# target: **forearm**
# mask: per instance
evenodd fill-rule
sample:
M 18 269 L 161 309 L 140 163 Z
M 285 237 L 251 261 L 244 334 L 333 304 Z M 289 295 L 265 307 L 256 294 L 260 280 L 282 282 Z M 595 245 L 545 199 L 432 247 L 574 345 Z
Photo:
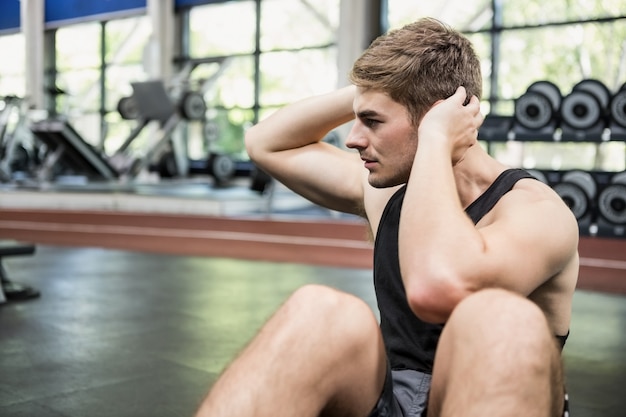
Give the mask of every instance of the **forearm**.
M 249 129 L 246 135 L 246 149 L 253 160 L 267 153 L 272 153 L 301 147 L 318 142 L 332 129 L 353 119 L 353 104 L 355 87 L 349 86 L 326 94 L 307 98 L 289 105 L 279 110 L 266 119 Z
M 481 236 L 465 213 L 457 191 L 449 150 L 444 142 L 429 138 L 420 142 L 407 188 L 400 219 L 399 246 L 400 266 L 409 301 L 417 314 L 431 321 L 445 321 L 457 302 L 471 291 L 463 279 L 469 261 L 482 250 Z

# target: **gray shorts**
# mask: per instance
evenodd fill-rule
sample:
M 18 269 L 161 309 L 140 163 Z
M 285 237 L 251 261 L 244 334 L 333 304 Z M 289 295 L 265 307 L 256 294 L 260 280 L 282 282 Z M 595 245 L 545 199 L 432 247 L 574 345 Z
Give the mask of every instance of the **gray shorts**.
M 427 405 L 431 382 L 432 375 L 412 370 L 391 370 L 388 368 L 383 391 L 374 409 L 369 417 L 425 417 L 427 413 Z M 563 413 L 563 417 L 569 417 L 569 399 L 566 392 L 564 398 Z
M 431 375 L 413 370 L 388 370 L 382 394 L 376 406 L 369 417 L 421 417 L 426 415 L 426 408 L 431 382 Z

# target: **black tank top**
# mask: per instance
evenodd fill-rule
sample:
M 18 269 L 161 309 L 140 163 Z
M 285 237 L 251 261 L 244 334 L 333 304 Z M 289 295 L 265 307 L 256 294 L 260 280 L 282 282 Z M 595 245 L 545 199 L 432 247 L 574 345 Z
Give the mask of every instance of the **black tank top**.
M 378 228 L 374 251 L 374 283 L 381 320 L 380 324 L 390 364 L 392 369 L 411 369 L 423 372 L 432 373 L 435 352 L 443 325 L 432 324 L 421 321 L 412 311 L 408 304 L 400 272 L 398 253 L 398 234 L 401 209 L 406 190 L 405 185 L 391 197 L 385 208 Z M 534 178 L 530 173 L 520 169 L 510 169 L 503 172 L 483 194 L 467 207 L 466 212 L 475 224 L 494 207 L 498 200 L 511 189 L 518 180 L 525 178 Z

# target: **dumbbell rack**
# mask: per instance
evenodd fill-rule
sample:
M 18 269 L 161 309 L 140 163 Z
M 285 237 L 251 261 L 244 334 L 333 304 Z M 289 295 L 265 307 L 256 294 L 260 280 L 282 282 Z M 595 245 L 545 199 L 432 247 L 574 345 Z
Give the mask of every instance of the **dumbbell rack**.
M 626 83 L 613 94 L 601 82 L 588 78 L 575 85 L 569 94 L 564 97 L 554 83 L 543 80 L 531 84 L 523 95 L 515 100 L 514 116 L 487 115 L 479 133 L 479 139 L 488 143 L 508 141 L 556 143 L 571 142 L 600 144 L 612 141 L 626 142 Z M 578 221 L 581 235 L 620 238 L 626 239 L 626 171 L 620 172 L 588 171 L 576 169 L 566 171 L 530 169 L 531 173 L 554 189 L 571 208 Z

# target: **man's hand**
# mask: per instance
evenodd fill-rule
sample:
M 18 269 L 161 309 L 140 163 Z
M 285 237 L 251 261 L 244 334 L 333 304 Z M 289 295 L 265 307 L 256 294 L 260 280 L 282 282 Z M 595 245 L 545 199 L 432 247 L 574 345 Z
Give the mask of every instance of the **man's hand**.
M 435 140 L 444 142 L 448 147 L 453 165 L 459 162 L 467 150 L 477 142 L 478 129 L 485 118 L 480 112 L 480 104 L 477 96 L 472 96 L 468 104 L 464 105 L 466 98 L 466 91 L 464 87 L 459 87 L 455 93 L 445 100 L 439 101 L 425 114 L 418 128 L 418 137 L 420 141 L 420 145 L 425 141 Z

